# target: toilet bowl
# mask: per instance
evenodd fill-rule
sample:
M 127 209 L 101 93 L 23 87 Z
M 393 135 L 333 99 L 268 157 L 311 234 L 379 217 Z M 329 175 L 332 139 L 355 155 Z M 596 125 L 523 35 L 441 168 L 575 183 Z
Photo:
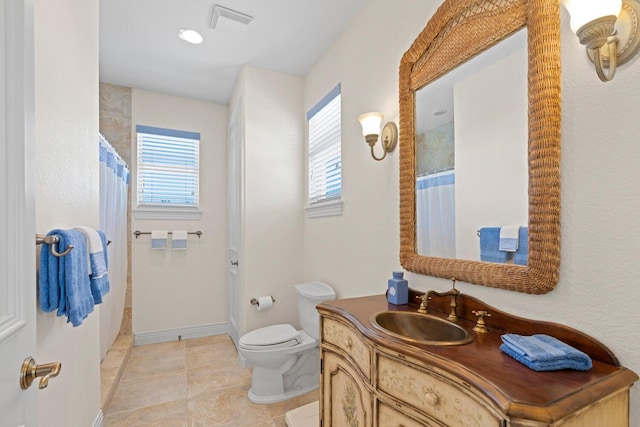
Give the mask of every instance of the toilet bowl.
M 295 285 L 298 296 L 298 316 L 302 329 L 298 330 L 289 324 L 278 324 L 251 331 L 240 338 L 238 344 L 238 352 L 245 365 L 253 367 L 251 388 L 248 393 L 248 397 L 251 402 L 261 404 L 273 403 L 289 399 L 316 389 L 319 383 L 318 367 L 319 363 L 318 339 L 319 335 L 319 316 L 314 306 L 321 302 L 335 299 L 335 291 L 328 285 L 321 282 L 310 282 Z

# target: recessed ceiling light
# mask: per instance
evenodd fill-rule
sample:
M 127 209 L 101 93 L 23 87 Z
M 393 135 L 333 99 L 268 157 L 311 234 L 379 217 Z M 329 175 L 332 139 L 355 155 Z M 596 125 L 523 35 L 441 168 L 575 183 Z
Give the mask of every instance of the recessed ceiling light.
M 183 28 L 179 30 L 178 34 L 179 38 L 189 43 L 194 44 L 200 44 L 203 42 L 203 38 L 201 34 L 196 31 L 192 29 Z

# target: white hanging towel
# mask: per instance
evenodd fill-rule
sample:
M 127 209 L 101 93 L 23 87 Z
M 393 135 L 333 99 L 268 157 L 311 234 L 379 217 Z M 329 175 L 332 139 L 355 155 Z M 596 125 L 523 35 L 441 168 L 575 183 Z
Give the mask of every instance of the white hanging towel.
M 507 252 L 516 252 L 518 249 L 519 230 L 520 226 L 505 226 L 501 227 L 499 237 L 499 250 Z
M 151 230 L 151 249 L 166 249 L 167 245 L 168 231 L 164 230 Z
M 187 237 L 188 235 L 186 230 L 173 230 L 172 233 L 172 250 L 187 250 Z

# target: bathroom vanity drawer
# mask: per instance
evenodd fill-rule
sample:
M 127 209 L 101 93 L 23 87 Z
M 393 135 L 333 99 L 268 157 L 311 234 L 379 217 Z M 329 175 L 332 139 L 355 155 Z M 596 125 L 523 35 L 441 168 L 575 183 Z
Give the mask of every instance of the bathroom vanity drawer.
M 452 382 L 436 373 L 415 366 L 410 363 L 393 359 L 381 353 L 378 353 L 377 366 L 377 389 L 400 401 L 404 402 L 444 424 L 451 427 L 460 427 L 472 425 L 487 427 L 493 426 L 497 427 L 502 426 L 503 418 L 491 410 L 475 397 Z
M 377 426 L 382 427 L 443 427 L 443 424 L 437 422 L 425 421 L 418 421 L 402 412 L 383 402 L 378 401 Z
M 360 338 L 359 334 L 347 326 L 331 318 L 324 317 L 322 322 L 323 334 L 322 338 L 323 342 L 331 344 L 338 348 L 343 350 L 355 363 L 367 380 L 371 379 L 371 348 Z

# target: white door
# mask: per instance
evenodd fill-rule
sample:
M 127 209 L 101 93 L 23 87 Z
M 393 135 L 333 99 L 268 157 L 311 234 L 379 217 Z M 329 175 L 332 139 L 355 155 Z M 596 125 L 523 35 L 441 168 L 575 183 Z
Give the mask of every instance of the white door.
M 33 0 L 3 0 L 0 10 L 0 136 L 0 168 L 3 172 L 0 181 L 0 235 L 2 239 L 0 247 L 0 423 L 1 427 L 37 426 L 36 399 L 37 386 L 22 391 L 19 380 L 23 360 L 28 356 L 35 356 L 36 343 L 35 322 L 36 299 L 35 222 L 33 192 L 33 110 Z
M 240 100 L 231 114 L 228 130 L 228 256 L 228 325 L 228 332 L 237 347 L 241 328 L 240 312 L 241 296 L 240 267 L 241 223 L 241 178 L 242 170 L 241 166 L 242 144 L 242 127 L 241 118 L 242 104 Z

